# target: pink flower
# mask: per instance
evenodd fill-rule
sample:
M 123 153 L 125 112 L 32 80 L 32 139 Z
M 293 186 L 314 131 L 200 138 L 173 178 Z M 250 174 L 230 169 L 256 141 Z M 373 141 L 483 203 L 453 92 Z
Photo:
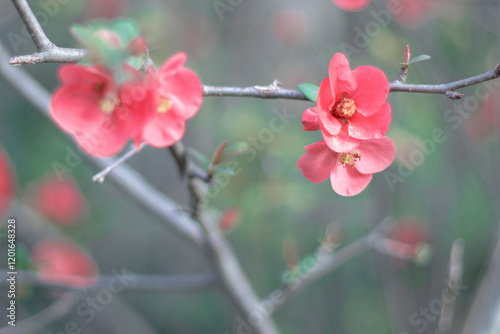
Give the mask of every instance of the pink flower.
M 67 177 L 61 180 L 54 178 L 48 178 L 38 185 L 35 194 L 35 203 L 38 210 L 42 215 L 54 223 L 66 226 L 74 225 L 80 221 L 85 210 L 86 205 L 86 201 L 79 189 L 76 183 L 73 179 Z
M 94 262 L 90 257 L 71 242 L 58 240 L 45 239 L 34 246 L 32 250 L 32 257 L 33 261 L 37 262 L 38 275 L 39 279 L 47 283 L 62 284 L 78 287 L 92 286 L 97 280 L 98 270 Z
M 73 135 L 82 149 L 91 155 L 103 157 L 113 156 L 121 151 L 131 138 L 137 141 L 149 116 L 153 109 L 153 90 L 144 88 L 140 72 L 128 67 L 124 72 L 130 76 L 130 80 L 118 86 L 111 73 L 99 66 L 77 65 L 63 65 L 58 72 L 62 85 L 54 94 L 50 103 L 50 114 L 55 123 L 65 131 Z
M 353 196 L 358 194 L 366 188 L 372 178 L 372 174 L 382 171 L 390 165 L 394 159 L 396 151 L 394 143 L 387 137 L 369 140 L 361 142 L 355 149 L 349 152 L 341 153 L 333 151 L 326 145 L 325 141 L 321 141 L 304 147 L 307 152 L 298 159 L 297 166 L 308 180 L 316 183 L 320 183 L 330 177 L 332 187 L 335 192 L 343 196 Z
M 14 196 L 15 186 L 14 175 L 7 156 L 5 152 L 0 148 L 0 219 L 6 213 L 9 207 L 10 203 Z
M 358 11 L 366 7 L 370 0 L 332 0 L 334 4 L 335 4 L 340 8 L 344 10 L 351 11 Z
M 324 140 L 331 149 L 337 152 L 348 152 L 354 150 L 362 141 L 383 137 L 388 130 L 391 119 L 391 108 L 387 101 L 389 89 L 389 84 L 385 75 L 380 69 L 370 66 L 362 66 L 351 71 L 348 60 L 342 53 L 336 53 L 331 60 L 329 68 L 329 78 L 324 79 L 319 88 L 316 108 L 311 108 L 305 111 L 303 117 L 304 130 L 313 130 L 317 128 L 313 125 L 317 117 Z
M 191 118 L 198 112 L 203 100 L 203 87 L 201 81 L 195 72 L 183 66 L 187 59 L 187 55 L 182 52 L 175 54 L 166 61 L 156 73 L 150 70 L 148 81 L 157 82 L 158 86 L 154 94 L 154 99 L 153 114 L 144 127 L 141 139 L 148 144 L 155 147 L 165 147 L 170 146 L 179 141 L 185 134 L 186 121 Z

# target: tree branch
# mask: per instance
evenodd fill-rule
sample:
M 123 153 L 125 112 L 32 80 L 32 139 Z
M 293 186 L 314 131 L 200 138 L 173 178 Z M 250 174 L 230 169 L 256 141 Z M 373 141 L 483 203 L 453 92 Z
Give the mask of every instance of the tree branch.
M 75 49 L 61 48 L 55 45 L 48 39 L 26 0 L 12 0 L 13 3 L 32 37 L 34 42 L 38 49 L 38 52 L 31 55 L 13 57 L 9 60 L 9 64 L 14 66 L 24 64 L 33 64 L 46 62 L 65 63 L 73 63 L 82 60 L 87 51 L 82 49 Z M 494 69 L 482 74 L 461 80 L 445 84 L 430 85 L 412 84 L 405 84 L 403 78 L 399 78 L 390 84 L 390 92 L 396 92 L 426 93 L 437 94 L 443 94 L 452 99 L 461 99 L 464 95 L 455 91 L 455 90 L 498 78 L 500 75 L 500 63 Z M 211 86 L 204 86 L 204 96 L 218 96 L 249 97 L 271 99 L 285 99 L 309 101 L 301 92 L 295 89 L 285 89 L 281 88 L 279 83 L 276 79 L 271 85 L 267 86 L 233 87 Z
M 275 290 L 266 297 L 262 302 L 263 308 L 267 310 L 271 314 L 288 301 L 292 296 L 339 267 L 350 260 L 375 247 L 380 239 L 385 239 L 384 234 L 391 229 L 393 222 L 392 218 L 388 217 L 382 221 L 374 230 L 367 235 L 345 246 L 339 250 L 334 252 L 326 252 L 322 251 L 324 246 L 320 246 L 317 253 L 320 254 L 314 266 L 297 278 Z
M 410 84 L 403 84 L 394 82 L 390 84 L 390 92 L 409 92 L 420 93 L 443 94 L 452 99 L 461 99 L 464 95 L 455 91 L 457 89 L 467 87 L 498 78 L 500 75 L 500 63 L 495 68 L 485 73 L 461 80 L 446 84 L 432 85 Z
M 169 149 L 177 164 L 181 177 L 187 178 L 187 185 L 191 200 L 191 217 L 199 222 L 204 228 L 207 234 L 207 246 L 210 253 L 209 255 L 223 282 L 223 286 L 229 297 L 237 308 L 239 313 L 248 323 L 252 314 L 257 311 L 257 307 L 261 302 L 253 290 L 248 279 L 243 271 L 231 246 L 211 217 L 203 210 L 205 202 L 205 198 L 208 187 L 208 183 L 191 172 L 195 168 L 182 143 L 178 142 L 169 148 Z M 267 315 L 263 315 L 262 322 L 254 325 L 255 333 L 264 334 L 277 334 L 278 332 L 271 318 Z
M 454 289 L 460 285 L 463 272 L 463 264 L 464 240 L 458 239 L 454 241 L 451 249 L 448 272 L 448 282 L 443 300 L 451 300 L 451 302 L 444 302 L 443 307 L 441 311 L 437 329 L 434 334 L 446 334 L 451 331 L 453 322 L 455 305 L 456 299 Z
M 188 292 L 200 290 L 212 287 L 220 282 L 220 278 L 215 273 L 200 273 L 202 274 L 182 275 L 135 275 L 134 278 L 127 281 L 127 285 L 123 285 L 123 289 L 129 291 L 161 291 L 166 292 L 168 291 L 177 292 L 181 291 Z M 99 276 L 97 282 L 91 286 L 78 288 L 71 285 L 59 283 L 52 283 L 40 280 L 36 272 L 30 271 L 18 271 L 16 275 L 16 284 L 26 284 L 41 287 L 66 290 L 92 290 L 108 288 L 111 283 L 117 280 L 115 276 Z M 9 283 L 6 280 L 10 275 L 5 271 L 0 271 L 0 285 L 5 285 Z

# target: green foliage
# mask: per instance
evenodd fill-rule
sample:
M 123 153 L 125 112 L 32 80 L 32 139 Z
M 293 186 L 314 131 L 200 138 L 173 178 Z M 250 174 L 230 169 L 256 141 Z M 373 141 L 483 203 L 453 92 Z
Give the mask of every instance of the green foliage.
M 309 83 L 302 83 L 297 86 L 297 89 L 303 93 L 308 99 L 314 102 L 316 102 L 319 89 L 319 86 L 314 85 Z

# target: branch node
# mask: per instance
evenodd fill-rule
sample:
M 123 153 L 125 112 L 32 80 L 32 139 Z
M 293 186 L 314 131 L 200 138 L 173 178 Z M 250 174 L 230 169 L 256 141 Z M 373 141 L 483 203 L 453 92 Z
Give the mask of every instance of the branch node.
M 445 94 L 447 97 L 453 100 L 457 100 L 463 98 L 464 95 L 465 94 L 454 91 L 447 91 Z
M 497 77 L 500 77 L 500 64 L 497 64 L 494 69 L 494 71 Z

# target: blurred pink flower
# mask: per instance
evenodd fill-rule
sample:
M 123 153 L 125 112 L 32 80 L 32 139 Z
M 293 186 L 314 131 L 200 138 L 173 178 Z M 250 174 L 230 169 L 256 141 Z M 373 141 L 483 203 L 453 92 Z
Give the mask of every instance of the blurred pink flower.
M 342 53 L 336 53 L 331 60 L 329 68 L 329 78 L 324 79 L 319 88 L 316 110 L 311 108 L 305 111 L 304 118 L 308 124 L 304 129 L 315 129 L 311 124 L 314 120 L 314 110 L 318 112 L 318 121 L 325 143 L 333 150 L 337 152 L 348 152 L 353 150 L 364 140 L 379 138 L 383 137 L 388 130 L 391 120 L 391 108 L 387 101 L 389 90 L 389 84 L 385 75 L 380 69 L 370 66 L 362 66 L 351 71 L 348 60 Z
M 55 224 L 59 224 L 65 226 L 70 226 L 80 222 L 86 206 L 86 201 L 79 189 L 76 183 L 72 178 L 66 177 L 61 180 L 54 177 L 45 180 L 38 184 L 35 190 L 35 204 L 40 214 Z
M 307 152 L 298 159 L 297 165 L 307 179 L 318 184 L 330 177 L 332 188 L 338 194 L 344 196 L 353 196 L 358 194 L 366 188 L 372 178 L 372 174 L 382 171 L 390 165 L 394 159 L 396 151 L 394 143 L 387 137 L 364 141 L 359 144 L 355 150 L 345 153 L 340 153 L 333 151 L 326 145 L 325 141 L 321 141 L 304 147 Z
M 242 217 L 242 213 L 240 209 L 236 207 L 229 207 L 231 208 L 226 208 L 222 213 L 219 224 L 219 228 L 223 231 L 228 231 L 235 228 L 239 223 L 240 222 Z
M 279 12 L 274 16 L 272 24 L 273 33 L 276 40 L 283 43 L 294 44 L 298 44 L 304 41 L 307 35 L 307 17 L 304 12 L 297 9 L 287 9 Z
M 400 0 L 399 11 L 391 13 L 393 17 L 399 24 L 410 27 L 418 26 L 424 23 L 428 13 L 432 10 L 433 5 L 432 0 Z M 390 2 L 394 2 L 394 0 L 387 0 L 387 8 L 391 6 Z
M 358 11 L 366 7 L 370 1 L 371 0 L 332 0 L 334 4 L 335 4 L 340 8 L 344 10 L 351 11 Z
M 92 18 L 101 18 L 111 20 L 123 16 L 125 12 L 127 1 L 125 0 L 89 0 L 88 3 L 88 15 Z
M 3 149 L 0 146 L 0 218 L 6 213 L 11 202 L 14 196 L 15 190 L 15 179 L 13 171 L 11 167 L 7 156 Z
M 33 248 L 31 253 L 33 261 L 37 263 L 38 278 L 46 283 L 64 284 L 76 287 L 81 287 L 90 286 L 96 283 L 98 274 L 98 270 L 93 260 L 85 253 L 73 243 L 68 241 L 45 239 L 36 244 Z

